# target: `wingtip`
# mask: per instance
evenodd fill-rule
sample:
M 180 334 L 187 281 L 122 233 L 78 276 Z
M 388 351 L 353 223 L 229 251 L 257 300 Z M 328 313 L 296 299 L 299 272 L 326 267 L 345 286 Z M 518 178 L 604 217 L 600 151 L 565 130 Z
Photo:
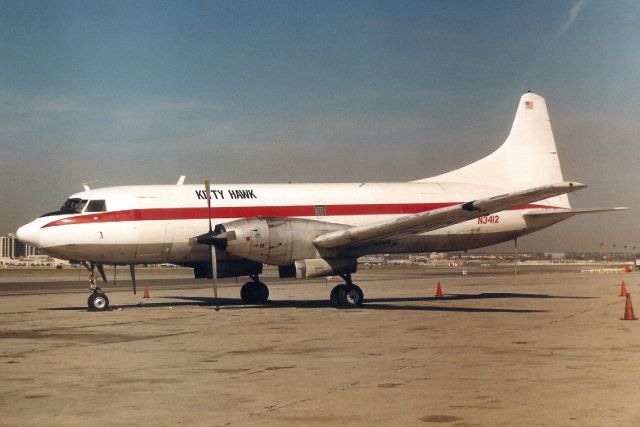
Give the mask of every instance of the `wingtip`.
M 582 183 L 573 181 L 568 181 L 570 182 L 565 182 L 560 185 L 563 187 L 568 187 L 572 189 L 572 191 L 575 191 L 583 189 L 588 187 L 587 185 Z

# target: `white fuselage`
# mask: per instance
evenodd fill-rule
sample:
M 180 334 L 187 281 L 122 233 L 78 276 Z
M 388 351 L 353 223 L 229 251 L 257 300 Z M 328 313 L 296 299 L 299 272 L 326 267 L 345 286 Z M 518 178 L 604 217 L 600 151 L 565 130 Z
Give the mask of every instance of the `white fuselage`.
M 374 230 L 383 220 L 388 222 L 400 217 L 562 182 L 563 178 L 545 100 L 538 95 L 528 92 L 521 97 L 510 133 L 504 143 L 491 154 L 471 164 L 444 174 L 407 183 L 285 184 L 224 184 L 211 186 L 212 216 L 213 226 L 244 218 L 250 232 L 242 238 L 258 251 L 269 252 L 269 256 L 245 257 L 250 260 L 267 263 L 290 262 L 303 258 L 353 258 L 364 254 L 462 250 L 485 246 L 513 239 L 556 223 L 569 216 L 539 215 L 540 209 L 549 208 L 568 212 L 570 206 L 567 196 L 562 195 L 471 220 L 446 223 L 433 231 L 418 233 L 396 233 L 391 237 L 375 239 L 367 244 L 318 248 L 314 242 L 322 233 L 343 230 L 347 241 L 350 237 L 347 227 L 369 226 Z M 117 187 L 89 190 L 73 195 L 57 213 L 41 217 L 18 229 L 18 238 L 53 256 L 72 260 L 122 264 L 170 262 L 181 264 L 208 263 L 210 253 L 208 244 L 196 243 L 196 237 L 208 233 L 209 225 L 206 192 L 204 185 L 150 185 Z M 287 224 L 286 242 L 277 240 L 276 226 L 259 217 L 282 217 L 291 219 Z M 243 258 L 247 251 L 240 249 L 234 254 L 230 246 L 217 254 L 218 261 L 230 254 Z M 287 245 L 291 246 L 291 256 L 271 255 Z M 538 211 L 537 215 L 525 215 L 532 210 Z M 268 227 L 260 232 L 260 225 Z
M 104 210 L 89 212 L 90 203 L 86 203 L 82 212 L 47 215 L 37 219 L 19 229 L 19 238 L 36 246 L 43 252 L 59 258 L 81 261 L 118 264 L 155 263 L 165 262 L 185 264 L 207 261 L 209 246 L 196 243 L 195 237 L 208 231 L 208 213 L 205 191 L 203 185 L 149 185 L 115 187 L 90 190 L 75 194 L 70 198 L 85 201 L 104 201 Z M 372 224 L 394 218 L 500 194 L 504 189 L 479 185 L 428 182 L 424 183 L 268 184 L 237 184 L 211 185 L 213 225 L 241 218 L 262 217 L 302 218 L 350 226 Z M 510 240 L 545 227 L 555 222 L 528 224 L 522 214 L 532 210 L 557 207 L 556 200 L 550 199 L 531 205 L 526 205 L 426 233 L 408 235 L 383 245 L 361 248 L 348 255 L 357 256 L 373 253 L 444 251 L 471 249 Z

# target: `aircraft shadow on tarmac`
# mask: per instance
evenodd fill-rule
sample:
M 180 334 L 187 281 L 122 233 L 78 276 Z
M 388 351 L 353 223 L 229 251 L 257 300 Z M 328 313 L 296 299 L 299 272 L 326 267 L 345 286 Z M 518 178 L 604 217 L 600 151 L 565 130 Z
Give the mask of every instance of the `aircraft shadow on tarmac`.
M 462 300 L 502 299 L 553 299 L 557 298 L 568 299 L 586 299 L 594 297 L 572 296 L 557 296 L 542 294 L 505 293 L 482 293 L 478 294 L 446 294 L 443 298 L 431 297 L 368 298 L 360 309 L 399 311 L 435 311 L 470 312 L 536 313 L 548 312 L 548 310 L 490 308 L 462 307 L 456 307 L 437 305 L 411 305 L 398 303 L 425 302 L 440 302 Z M 213 297 L 198 297 L 168 296 L 161 299 L 170 299 L 175 301 L 147 302 L 136 304 L 113 305 L 111 310 L 127 309 L 162 308 L 193 306 L 205 306 L 214 307 L 218 306 L 225 310 L 234 309 L 305 308 L 333 308 L 328 300 L 274 300 L 262 305 L 247 305 L 238 299 L 220 298 L 216 301 Z M 87 307 L 60 307 L 48 308 L 42 310 L 67 311 L 87 311 Z

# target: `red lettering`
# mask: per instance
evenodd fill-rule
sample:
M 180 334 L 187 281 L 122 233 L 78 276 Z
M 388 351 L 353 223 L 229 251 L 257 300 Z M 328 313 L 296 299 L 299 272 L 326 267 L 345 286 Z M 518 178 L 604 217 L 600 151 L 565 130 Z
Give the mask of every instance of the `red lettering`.
M 499 215 L 489 215 L 491 216 L 486 216 L 478 217 L 477 222 L 479 224 L 498 224 L 499 222 Z

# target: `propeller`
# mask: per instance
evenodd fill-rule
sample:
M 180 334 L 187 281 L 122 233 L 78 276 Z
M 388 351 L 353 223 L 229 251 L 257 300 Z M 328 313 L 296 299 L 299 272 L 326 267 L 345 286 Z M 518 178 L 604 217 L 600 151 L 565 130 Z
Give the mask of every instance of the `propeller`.
M 132 282 L 132 286 L 134 295 L 136 295 L 136 281 L 135 266 L 134 264 L 130 264 L 129 267 L 130 267 L 130 271 Z
M 227 242 L 226 238 L 215 237 L 217 236 L 216 232 L 221 232 L 216 228 L 215 231 L 212 225 L 211 193 L 209 180 L 204 181 L 207 197 L 208 219 L 209 229 L 208 233 L 196 237 L 196 242 L 209 245 L 209 256 L 210 278 L 213 280 L 214 296 L 216 303 L 216 312 L 220 309 L 218 302 L 217 277 L 217 271 L 216 248 L 223 250 L 226 248 Z
M 209 258 L 210 270 L 212 278 L 214 290 L 214 299 L 216 300 L 216 304 L 218 303 L 217 280 L 217 268 L 216 249 L 214 245 L 210 244 Z M 207 200 L 208 215 L 209 234 L 213 235 L 212 221 L 211 214 L 211 197 L 210 184 L 209 180 L 205 180 L 205 187 L 207 196 L 206 200 Z M 219 306 L 217 304 L 215 309 L 219 310 Z

